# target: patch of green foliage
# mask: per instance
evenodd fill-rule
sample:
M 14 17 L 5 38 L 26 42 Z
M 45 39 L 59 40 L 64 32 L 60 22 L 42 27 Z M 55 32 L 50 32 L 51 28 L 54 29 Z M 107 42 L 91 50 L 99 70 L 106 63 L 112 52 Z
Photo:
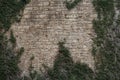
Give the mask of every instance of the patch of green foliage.
M 107 29 L 111 27 L 110 26 L 113 24 L 114 12 L 115 14 L 114 9 L 114 7 L 113 2 L 114 4 L 113 0 L 108 0 L 110 1 L 106 0 L 93 0 L 93 4 L 95 8 L 96 12 L 97 10 L 98 16 L 96 20 L 93 20 L 93 26 L 97 35 L 97 37 L 95 43 L 96 44 L 98 45 L 96 46 L 100 46 L 104 41 L 106 37 L 107 33 Z
M 116 0 L 118 10 L 119 8 L 120 10 L 120 0 Z
M 86 64 L 78 63 L 80 62 L 74 63 L 73 61 L 70 54 L 69 50 L 64 46 L 64 42 L 60 42 L 59 45 L 59 53 L 56 57 L 55 62 L 53 68 L 48 70 L 48 75 L 50 76 L 50 80 L 93 80 L 93 72 Z
M 120 80 L 120 53 L 119 55 L 120 51 L 120 46 L 116 44 L 119 44 L 120 42 L 118 39 L 120 38 L 116 36 L 119 35 L 119 30 L 120 30 L 119 28 L 120 26 L 116 21 L 114 16 L 116 15 L 115 13 L 114 6 L 115 8 L 114 1 L 115 0 L 93 0 L 93 4 L 98 14 L 98 18 L 97 19 L 93 21 L 94 28 L 97 35 L 96 39 L 94 41 L 96 46 L 94 47 L 93 52 L 95 57 L 96 63 L 96 71 L 97 69 L 96 76 L 97 74 L 96 79 L 97 80 Z M 119 21 L 118 19 L 117 21 Z M 115 1 L 116 3 L 116 0 Z
M 80 1 L 83 1 L 81 0 L 75 0 L 72 2 L 71 0 L 71 2 L 66 0 L 65 2 L 66 6 L 67 9 L 70 10 L 74 8 Z
M 14 51 L 14 47 L 11 45 L 15 45 L 13 44 L 8 43 L 11 42 L 9 40 L 5 35 L 1 34 L 0 35 L 0 80 L 17 80 L 19 78 L 20 72 L 19 68 L 17 64 L 19 63 L 19 59 L 21 57 L 17 58 L 19 57 L 17 56 L 21 54 L 18 54 L 23 52 L 21 50 L 17 52 Z M 17 55 L 14 54 L 18 53 L 17 54 Z
M 16 38 L 15 40 L 15 38 L 12 31 L 11 30 L 10 37 L 9 39 L 5 34 L 6 34 L 6 30 L 7 32 L 11 26 L 11 24 L 18 20 L 18 16 L 21 10 L 23 10 L 26 3 L 25 2 L 27 1 L 23 0 L 24 1 L 20 0 L 0 0 L 0 80 L 19 80 L 20 78 L 20 74 L 21 72 L 18 66 L 19 61 L 20 62 L 19 60 L 21 56 L 24 51 L 24 48 L 19 49 L 21 50 L 15 51 Z
M 0 0 L 0 26 L 1 24 L 0 29 L 3 29 L 3 27 L 6 31 L 12 26 L 10 25 L 16 21 L 19 21 L 19 17 L 21 16 L 20 11 L 24 9 L 24 7 L 27 2 L 26 1 L 28 0 Z
M 86 64 L 78 63 L 80 62 L 74 63 L 73 61 L 70 54 L 69 50 L 64 46 L 64 42 L 60 42 L 59 45 L 59 51 L 58 51 L 59 53 L 56 57 L 53 68 L 50 68 L 44 65 L 44 66 L 46 70 L 46 74 L 40 74 L 36 72 L 36 71 L 30 72 L 31 80 L 48 80 L 46 79 L 53 80 L 94 80 L 94 73 Z M 30 69 L 30 71 L 33 71 L 31 69 Z

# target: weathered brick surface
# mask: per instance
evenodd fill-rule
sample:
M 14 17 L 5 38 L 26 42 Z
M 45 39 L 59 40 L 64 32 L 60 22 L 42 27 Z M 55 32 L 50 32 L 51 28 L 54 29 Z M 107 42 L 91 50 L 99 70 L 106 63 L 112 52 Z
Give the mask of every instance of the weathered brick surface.
M 90 0 L 83 0 L 83 2 L 79 3 L 76 7 L 70 11 L 67 10 L 64 3 L 65 0 L 32 0 L 25 8 L 21 22 L 13 25 L 12 28 L 17 39 L 17 45 L 18 47 L 22 47 L 22 45 L 25 49 L 25 51 L 21 59 L 21 63 L 20 65 L 22 70 L 26 71 L 27 67 L 28 68 L 30 62 L 30 58 L 33 54 L 35 57 L 35 59 L 33 61 L 33 65 L 37 70 L 43 63 L 45 64 L 51 67 L 52 67 L 56 54 L 57 56 L 58 47 L 57 43 L 62 40 L 65 39 L 66 39 L 66 47 L 68 47 L 70 51 L 74 61 L 80 61 L 87 64 L 92 68 L 94 67 L 94 62 L 93 58 L 91 54 L 92 44 L 93 43 L 92 39 L 94 36 L 94 32 L 92 28 L 92 21 L 96 16 L 96 15 L 93 8 L 92 1 Z

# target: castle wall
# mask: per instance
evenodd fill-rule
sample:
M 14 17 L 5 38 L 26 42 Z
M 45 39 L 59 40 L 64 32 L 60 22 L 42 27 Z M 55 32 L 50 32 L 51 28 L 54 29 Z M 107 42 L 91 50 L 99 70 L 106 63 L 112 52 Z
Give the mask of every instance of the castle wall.
M 67 41 L 66 42 L 65 46 L 68 47 L 71 53 L 72 57 L 75 62 L 78 61 L 88 64 L 91 68 L 94 68 L 94 62 L 93 58 L 91 54 L 93 40 L 92 42 L 92 38 L 96 37 L 93 35 L 95 35 L 94 31 L 92 27 L 92 21 L 96 16 L 93 6 L 91 2 L 93 1 L 89 0 L 84 0 L 78 4 L 75 8 L 69 11 L 65 6 L 64 1 L 66 0 L 31 0 L 31 2 L 26 6 L 24 11 L 23 16 L 20 23 L 15 23 L 12 27 L 13 30 L 17 40 L 17 46 L 20 47 L 24 47 L 25 49 L 25 51 L 21 58 L 21 62 L 20 64 L 21 68 L 23 71 L 27 71 L 28 67 L 29 67 L 31 55 L 32 56 L 36 57 L 35 58 L 33 61 L 33 67 L 34 65 L 35 69 L 38 69 L 43 66 L 42 65 L 43 63 L 48 66 L 51 67 L 52 67 L 53 63 L 54 63 L 55 57 L 58 53 L 58 47 L 57 43 L 60 41 L 65 39 Z

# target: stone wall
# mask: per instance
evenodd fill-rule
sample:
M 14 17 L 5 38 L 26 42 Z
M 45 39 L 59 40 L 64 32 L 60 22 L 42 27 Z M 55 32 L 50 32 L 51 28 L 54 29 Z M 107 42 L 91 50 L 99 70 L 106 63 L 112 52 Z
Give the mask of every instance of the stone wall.
M 58 51 L 58 47 L 57 43 L 60 41 L 65 39 L 66 40 L 66 44 L 65 46 L 69 48 L 70 51 L 74 61 L 80 61 L 80 62 L 88 64 L 93 70 L 94 68 L 94 62 L 93 58 L 91 54 L 92 46 L 93 41 L 92 40 L 95 36 L 94 32 L 92 28 L 92 21 L 96 16 L 93 6 L 91 2 L 93 1 L 89 0 L 84 0 L 78 4 L 75 8 L 69 11 L 65 6 L 64 1 L 66 0 L 31 0 L 31 1 L 25 8 L 21 22 L 13 24 L 12 27 L 13 30 L 17 40 L 17 46 L 20 47 L 24 47 L 25 49 L 25 51 L 23 55 L 22 56 L 20 66 L 23 71 L 27 72 L 28 67 L 29 67 L 31 55 L 32 56 L 36 57 L 35 58 L 33 61 L 33 66 L 37 69 L 41 68 L 43 63 L 48 66 L 51 67 L 52 67 L 56 54 L 57 56 Z

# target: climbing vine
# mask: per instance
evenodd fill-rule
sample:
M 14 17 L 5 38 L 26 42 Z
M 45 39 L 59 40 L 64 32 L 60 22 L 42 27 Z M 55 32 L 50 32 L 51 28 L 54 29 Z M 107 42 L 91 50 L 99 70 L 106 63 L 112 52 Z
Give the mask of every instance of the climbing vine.
M 83 0 L 79 0 L 69 1 L 66 0 L 65 3 L 67 9 L 70 10 L 74 8 L 78 3 L 82 1 Z

